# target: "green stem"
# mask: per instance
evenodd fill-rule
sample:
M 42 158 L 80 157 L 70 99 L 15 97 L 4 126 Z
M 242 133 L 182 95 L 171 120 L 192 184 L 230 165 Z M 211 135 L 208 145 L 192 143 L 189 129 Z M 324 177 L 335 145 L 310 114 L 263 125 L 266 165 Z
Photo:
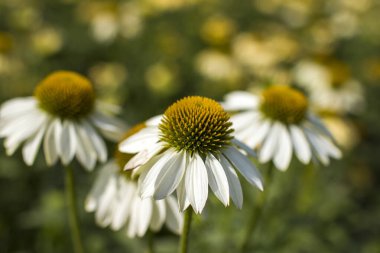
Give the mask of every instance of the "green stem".
M 183 220 L 184 218 L 182 234 L 181 235 L 180 244 L 179 253 L 187 253 L 188 251 L 189 237 L 191 225 L 192 215 L 193 211 L 191 207 L 190 207 L 185 211 L 184 215 Z
M 261 217 L 266 204 L 267 198 L 269 191 L 269 187 L 273 172 L 274 165 L 272 163 L 267 170 L 267 172 L 265 178 L 266 188 L 258 197 L 254 204 L 253 211 L 252 209 L 251 215 L 243 242 L 241 248 L 241 252 L 247 252 L 249 248 L 250 245 L 252 244 L 253 240 L 251 240 L 251 236 L 254 234 Z
M 147 252 L 149 253 L 153 253 L 155 252 L 154 247 L 154 232 L 150 231 L 148 231 L 147 239 L 148 241 L 148 245 Z
M 65 178 L 66 198 L 68 210 L 69 222 L 71 234 L 73 245 L 73 252 L 76 253 L 82 253 L 84 252 L 82 244 L 81 237 L 80 228 L 78 220 L 77 207 L 76 201 L 75 186 L 73 172 L 71 168 L 72 167 L 66 166 L 65 169 Z

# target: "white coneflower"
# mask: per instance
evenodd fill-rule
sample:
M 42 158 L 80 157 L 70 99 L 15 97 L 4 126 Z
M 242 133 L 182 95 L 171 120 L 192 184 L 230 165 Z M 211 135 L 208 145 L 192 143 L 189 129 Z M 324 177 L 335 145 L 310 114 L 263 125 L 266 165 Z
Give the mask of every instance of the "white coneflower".
M 141 199 L 138 193 L 137 181 L 131 179 L 131 175 L 130 171 L 122 171 L 125 164 L 134 155 L 122 153 L 116 150 L 114 159 L 110 161 L 102 167 L 98 175 L 95 183 L 87 198 L 85 207 L 87 212 L 95 212 L 96 223 L 103 227 L 109 226 L 112 230 L 116 230 L 125 229 L 128 237 L 143 237 L 149 227 L 153 231 L 159 231 L 164 223 L 173 232 L 179 234 L 182 227 L 182 217 L 178 207 L 177 200 L 172 195 L 162 200 L 155 200 L 151 198 Z M 146 125 L 140 124 L 128 131 L 127 136 L 131 135 Z
M 274 85 L 262 91 L 260 96 L 241 91 L 233 92 L 226 96 L 226 101 L 224 105 L 227 110 L 239 112 L 230 117 L 236 132 L 236 138 L 243 142 L 250 147 L 259 149 L 259 161 L 263 163 L 272 160 L 277 168 L 285 171 L 288 167 L 292 157 L 293 151 L 301 162 L 305 164 L 309 163 L 312 158 L 318 159 L 326 166 L 329 162 L 329 157 L 337 158 L 341 158 L 341 152 L 334 144 L 331 135 L 319 119 L 308 110 L 308 100 L 302 93 L 288 86 Z
M 131 153 L 137 153 L 125 167 L 125 169 L 132 169 L 138 166 L 136 173 L 141 173 L 138 181 L 142 198 L 151 197 L 162 199 L 177 191 L 177 196 L 181 210 L 185 210 L 190 204 L 196 213 L 201 213 L 208 197 L 208 186 L 225 206 L 229 205 L 230 196 L 237 207 L 242 208 L 243 199 L 241 186 L 235 169 L 239 171 L 249 182 L 262 190 L 263 188 L 261 177 L 255 166 L 237 148 L 243 148 L 247 152 L 251 152 L 249 148 L 232 137 L 233 130 L 228 115 L 216 101 L 202 97 L 195 96 L 183 98 L 172 105 L 165 111 L 163 116 L 148 122 L 148 126 L 125 140 L 119 146 L 120 152 Z
M 101 135 L 114 140 L 119 139 L 122 132 L 122 124 L 114 118 L 104 113 L 108 105 L 100 104 L 95 99 L 95 94 L 90 81 L 83 76 L 71 71 L 58 71 L 51 74 L 42 80 L 35 90 L 34 97 L 18 98 L 12 99 L 4 103 L 0 109 L 0 136 L 5 138 L 4 144 L 8 155 L 12 155 L 22 143 L 22 153 L 26 165 L 33 165 L 40 146 L 42 142 L 47 164 L 52 167 L 60 157 L 63 164 L 67 165 L 76 157 L 81 164 L 88 170 L 93 170 L 97 160 L 105 162 L 107 158 L 107 151 L 105 143 Z

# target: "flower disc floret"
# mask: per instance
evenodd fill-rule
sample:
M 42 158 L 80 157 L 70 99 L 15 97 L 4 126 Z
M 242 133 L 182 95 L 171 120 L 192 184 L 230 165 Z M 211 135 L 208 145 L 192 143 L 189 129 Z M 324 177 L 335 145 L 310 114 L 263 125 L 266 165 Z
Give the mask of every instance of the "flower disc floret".
M 74 72 L 66 71 L 58 71 L 51 74 L 41 81 L 35 90 L 35 95 L 41 108 L 51 114 L 63 118 L 76 119 L 84 117 L 91 113 L 94 107 L 95 95 L 93 88 L 89 80 L 83 76 Z
M 260 106 L 260 110 L 269 118 L 275 120 L 283 122 L 285 124 L 296 124 L 304 120 L 308 107 L 308 101 L 304 94 L 294 89 L 287 86 L 279 85 L 274 85 L 263 91 L 262 96 L 262 101 Z
M 212 153 L 219 153 L 222 148 L 230 144 L 232 138 L 231 134 L 233 131 L 229 115 L 224 110 L 219 103 L 211 99 L 197 96 L 186 97 L 176 102 L 165 111 L 162 121 L 158 128 L 161 130 L 160 140 L 169 148 L 173 148 L 179 151 L 187 151 L 191 153 L 205 154 Z

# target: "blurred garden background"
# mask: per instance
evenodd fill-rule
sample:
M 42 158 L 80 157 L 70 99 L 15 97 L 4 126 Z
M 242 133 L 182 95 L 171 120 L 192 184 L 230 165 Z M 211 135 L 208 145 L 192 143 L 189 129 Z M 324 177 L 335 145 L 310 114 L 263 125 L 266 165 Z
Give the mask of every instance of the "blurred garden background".
M 304 91 L 309 97 L 313 108 L 324 120 L 336 138 L 344 154 L 342 161 L 334 161 L 328 166 L 304 166 L 295 160 L 287 172 L 276 171 L 270 189 L 268 202 L 258 228 L 252 236 L 254 252 L 351 252 L 376 253 L 380 251 L 380 0 L 250 0 L 244 1 L 222 0 L 149 0 L 116 1 L 68 0 L 0 0 L 0 103 L 15 97 L 32 95 L 35 85 L 52 71 L 65 69 L 76 71 L 90 78 L 100 99 L 123 107 L 120 117 L 130 126 L 162 112 L 175 100 L 188 95 L 202 95 L 221 101 L 224 95 L 235 90 L 248 90 L 254 92 L 269 84 L 291 84 Z M 8 158 L 2 145 L 0 151 L 0 253 L 56 253 L 72 251 L 67 220 L 63 190 L 64 173 L 60 164 L 48 169 L 41 153 L 33 167 L 26 167 L 19 152 Z M 244 231 L 252 206 L 259 192 L 249 185 L 244 185 L 244 205 L 241 211 L 232 206 L 226 208 L 218 201 L 209 201 L 203 214 L 195 218 L 191 235 L 190 252 L 236 252 L 243 239 Z M 147 239 L 127 239 L 124 231 L 116 232 L 96 226 L 93 214 L 85 213 L 83 203 L 97 173 L 87 173 L 74 162 L 84 243 L 88 252 L 145 252 Z M 156 252 L 176 252 L 178 237 L 164 230 L 155 236 Z M 318 88 L 320 80 L 331 87 L 338 101 L 341 91 L 346 95 L 345 106 L 336 108 L 324 100 L 336 100 Z M 109 154 L 113 153 L 114 145 L 109 143 Z M 306 86 L 311 79 L 317 85 Z M 262 165 L 263 173 L 268 165 Z

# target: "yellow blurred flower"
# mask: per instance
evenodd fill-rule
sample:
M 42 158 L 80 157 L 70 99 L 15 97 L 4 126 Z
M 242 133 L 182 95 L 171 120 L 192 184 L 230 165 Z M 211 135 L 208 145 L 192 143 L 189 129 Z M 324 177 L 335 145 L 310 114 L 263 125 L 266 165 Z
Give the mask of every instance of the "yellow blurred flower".
M 13 43 L 13 39 L 11 35 L 5 32 L 1 32 L 0 30 L 0 54 L 3 53 L 7 53 L 11 51 L 14 45 Z
M 201 37 L 207 42 L 213 45 L 215 45 L 226 44 L 229 40 L 235 28 L 232 20 L 226 17 L 222 16 L 213 16 L 206 20 L 206 22 L 202 25 L 201 30 Z
M 177 84 L 174 79 L 176 79 L 174 70 L 165 64 L 163 63 L 156 63 L 148 68 L 145 74 L 145 79 L 147 83 L 149 88 L 154 92 L 159 95 L 165 96 L 170 95 L 176 92 L 178 88 Z
M 53 54 L 57 52 L 62 48 L 63 42 L 62 36 L 60 32 L 56 29 L 52 27 L 45 27 L 40 29 L 39 29 L 34 32 L 31 39 L 33 48 L 37 53 L 44 56 Z

